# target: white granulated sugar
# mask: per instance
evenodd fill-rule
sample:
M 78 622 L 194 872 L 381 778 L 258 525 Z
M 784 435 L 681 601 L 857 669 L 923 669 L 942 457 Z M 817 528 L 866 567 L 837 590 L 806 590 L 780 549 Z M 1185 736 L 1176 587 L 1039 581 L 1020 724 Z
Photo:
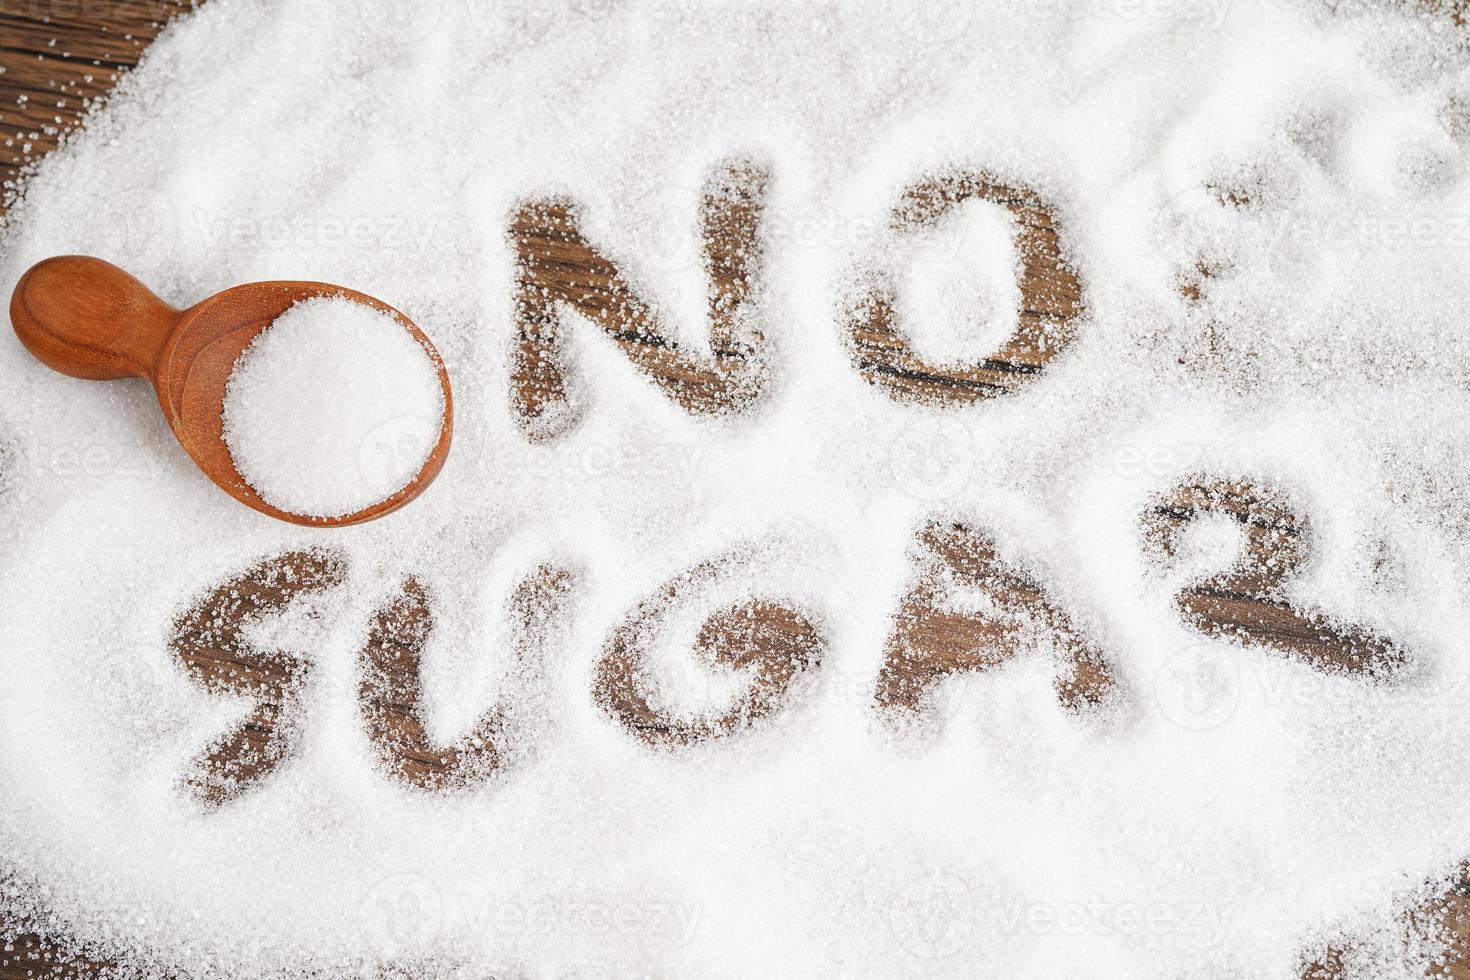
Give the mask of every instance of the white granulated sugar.
M 1470 143 L 1465 139 L 1470 57 L 1460 28 L 1412 7 L 1297 2 L 729 3 L 212 0 L 167 30 L 110 103 L 32 177 L 4 229 L 0 287 L 48 254 L 93 253 L 121 264 L 181 307 L 239 282 L 288 278 L 352 284 L 404 311 L 432 338 L 456 381 L 456 445 L 433 491 L 387 519 L 344 530 L 290 527 L 222 496 L 177 448 L 144 384 L 75 382 L 47 370 L 11 340 L 0 349 L 0 898 L 99 957 L 131 956 L 146 976 L 843 976 L 1292 978 L 1333 943 L 1357 977 L 1414 976 L 1432 952 L 1404 939 L 1404 916 L 1470 855 L 1470 592 Z M 730 159 L 752 160 L 770 174 L 751 317 L 770 341 L 768 384 L 749 411 L 695 417 L 651 383 L 595 325 L 563 310 L 579 423 L 553 439 L 527 439 L 510 393 L 516 330 L 514 216 L 528 199 L 575 201 L 585 237 L 618 265 L 688 350 L 706 344 L 706 269 L 697 245 L 701 182 Z M 913 407 L 862 379 L 844 343 L 854 269 L 892 269 L 899 326 L 943 359 L 976 360 L 1016 316 L 1015 267 L 985 207 L 925 235 L 892 235 L 890 214 L 915 182 L 963 167 L 1029 186 L 1051 203 L 1086 305 L 1071 346 L 1012 394 L 963 406 Z M 1278 481 L 1312 522 L 1311 556 L 1292 593 L 1403 646 L 1408 663 L 1389 677 L 1345 675 L 1190 629 L 1172 602 L 1182 572 L 1150 551 L 1138 517 L 1157 495 L 1196 472 Z M 912 543 L 929 518 L 969 521 L 1017 556 L 1112 667 L 1113 697 L 1082 713 L 1059 703 L 1049 642 L 995 669 L 954 675 L 924 725 L 890 726 L 873 707 L 885 642 L 913 570 Z M 224 805 L 203 808 L 179 786 L 194 757 L 252 711 L 249 696 L 208 691 L 166 649 L 173 622 L 203 593 L 269 556 L 305 546 L 334 549 L 344 577 L 248 635 L 305 663 L 290 756 L 270 777 Z M 666 582 L 713 561 L 647 644 L 651 706 L 682 720 L 730 705 L 755 671 L 693 657 L 690 643 L 711 610 L 757 597 L 802 610 L 826 643 L 785 710 L 702 745 L 650 745 L 597 706 L 593 693 L 605 644 Z M 398 779 L 367 737 L 357 652 L 408 575 L 428 594 L 436 626 L 423 653 L 421 715 L 435 746 L 504 716 L 506 764 L 492 780 L 431 792 Z M 513 610 L 517 584 L 545 563 L 568 570 L 568 608 L 542 636 L 522 637 Z M 1185 541 L 1180 568 L 1217 568 L 1240 544 L 1228 525 L 1209 522 Z M 322 485 L 289 491 L 307 509 L 353 505 Z M 306 359 L 268 381 L 300 392 Z M 368 344 L 336 365 L 370 365 Z
M 429 353 L 390 315 L 344 297 L 320 297 L 298 302 L 269 325 L 243 352 L 227 381 L 223 415 L 225 439 L 238 472 L 266 502 L 291 513 L 328 519 L 354 513 L 394 495 L 419 473 L 437 441 L 443 419 L 444 401 L 439 376 Z
M 968 364 L 997 349 L 1015 328 L 1022 298 L 1018 277 L 1013 221 L 1001 206 L 973 199 L 960 205 L 949 220 L 917 242 L 901 256 L 900 311 L 914 351 L 931 364 L 949 366 Z

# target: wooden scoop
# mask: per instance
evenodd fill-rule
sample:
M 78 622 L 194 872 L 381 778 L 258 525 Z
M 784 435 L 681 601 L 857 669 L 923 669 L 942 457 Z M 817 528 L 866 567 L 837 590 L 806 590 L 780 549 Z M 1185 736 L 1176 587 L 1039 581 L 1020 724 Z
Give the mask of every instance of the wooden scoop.
M 384 516 L 416 498 L 437 477 L 449 450 L 452 431 L 451 383 L 436 350 L 420 329 L 399 311 L 372 297 L 340 286 L 314 282 L 261 282 L 232 287 L 182 311 L 169 306 L 131 275 L 104 260 L 82 256 L 62 256 L 45 259 L 26 272 L 15 288 L 9 309 L 14 330 L 27 349 L 50 368 L 75 377 L 99 380 L 140 377 L 153 383 L 165 416 L 178 441 L 209 478 L 238 501 L 278 519 L 308 526 L 348 526 Z M 390 315 L 431 354 L 438 371 L 444 399 L 444 418 L 438 440 L 418 476 L 391 496 L 357 512 L 329 519 L 286 512 L 264 501 L 240 476 L 223 436 L 222 414 L 226 383 L 240 354 L 266 327 L 295 303 L 314 297 L 343 297 Z

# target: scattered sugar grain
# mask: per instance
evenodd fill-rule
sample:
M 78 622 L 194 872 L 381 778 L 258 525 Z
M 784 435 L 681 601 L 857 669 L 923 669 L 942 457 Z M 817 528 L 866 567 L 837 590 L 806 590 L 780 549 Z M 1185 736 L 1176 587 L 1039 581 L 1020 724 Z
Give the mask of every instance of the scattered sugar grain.
M 275 320 L 243 351 L 227 382 L 224 404 L 224 437 L 238 472 L 264 500 L 288 513 L 331 519 L 360 511 L 393 495 L 418 475 L 437 441 L 444 415 L 444 396 L 432 355 L 392 315 L 344 297 L 318 297 L 298 302 Z
M 1348 946 L 1372 979 L 1415 972 L 1390 905 L 1467 856 L 1470 636 L 1470 252 L 1461 239 L 1470 160 L 1450 146 L 1431 186 L 1398 173 L 1470 85 L 1470 60 L 1451 27 L 1408 9 L 1310 3 L 941 5 L 901 3 L 513 4 L 213 0 L 169 29 L 86 130 L 43 164 L 5 226 L 0 285 L 46 255 L 85 252 L 112 257 L 180 303 L 243 281 L 289 277 L 362 284 L 427 321 L 463 397 L 454 465 L 427 496 L 389 521 L 331 533 L 263 523 L 196 477 L 136 387 L 77 384 L 44 369 L 14 342 L 0 344 L 0 440 L 20 462 L 0 502 L 0 891 L 105 952 L 150 950 L 171 975 L 372 975 L 364 962 L 451 964 L 435 976 L 706 975 L 1292 978 L 1328 945 Z M 1012 397 L 947 410 L 896 403 L 856 373 L 841 317 L 844 282 L 909 186 L 946 169 L 979 169 L 1047 191 L 1088 308 L 1072 347 Z M 757 412 L 718 422 L 689 419 L 585 320 L 563 317 L 587 416 L 565 439 L 528 445 L 507 408 L 516 262 L 508 219 L 529 196 L 576 200 L 590 237 L 688 338 L 703 335 L 704 264 L 692 234 L 703 172 L 732 155 L 767 163 L 772 175 L 757 303 L 776 351 L 772 387 Z M 686 751 L 652 751 L 595 709 L 587 680 L 611 628 L 673 575 L 745 541 L 775 539 L 786 562 L 781 588 L 821 610 L 832 639 L 811 692 L 760 730 Z M 1417 670 L 1394 684 L 1334 683 L 1300 662 L 1189 632 L 1141 544 L 1138 515 L 1155 493 L 1197 470 L 1266 474 L 1290 484 L 1316 519 L 1304 598 L 1416 643 Z M 871 688 L 910 570 L 906 554 L 916 530 L 935 516 L 973 522 L 1033 561 L 1047 588 L 1094 628 L 1125 695 L 1109 718 L 1075 718 L 1059 708 L 1047 655 L 955 678 L 940 691 L 928 740 L 895 740 L 871 716 Z M 343 550 L 351 578 L 322 606 L 294 756 L 269 781 L 214 814 L 190 810 L 175 785 L 188 760 L 249 710 L 201 689 L 165 651 L 169 623 L 203 589 L 267 555 L 312 543 Z M 419 795 L 375 769 L 353 692 L 370 608 L 412 573 L 434 590 L 437 631 L 424 659 L 430 730 L 463 733 L 501 697 L 536 726 L 512 726 L 526 753 L 500 780 L 460 796 Z M 920 269 L 903 313 L 936 356 L 973 355 L 997 317 L 970 305 L 1011 288 L 984 248 L 971 255 L 975 291 L 912 241 Z M 493 680 L 510 667 L 508 585 L 547 560 L 576 571 L 576 609 L 544 654 L 539 695 Z M 681 671 L 688 651 L 672 643 L 665 700 L 718 702 Z M 1263 191 L 1256 206 L 1224 204 L 1211 183 L 1249 171 Z M 1212 727 L 1183 724 L 1213 691 L 1233 698 Z M 1186 669 L 1200 645 L 1220 656 L 1209 679 Z M 1180 293 L 1208 256 L 1197 301 Z M 1207 533 L 1199 561 L 1231 549 Z

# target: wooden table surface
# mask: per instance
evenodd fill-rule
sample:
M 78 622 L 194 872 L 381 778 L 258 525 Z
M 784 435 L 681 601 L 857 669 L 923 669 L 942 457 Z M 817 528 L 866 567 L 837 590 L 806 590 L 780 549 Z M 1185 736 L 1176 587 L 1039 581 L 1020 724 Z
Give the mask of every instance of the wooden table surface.
M 879 710 L 918 711 L 933 682 L 954 671 L 984 669 L 1004 658 L 1014 623 L 956 615 L 941 601 L 939 579 L 986 590 L 1000 599 L 1001 615 L 1046 626 L 1065 650 L 1056 693 L 1069 710 L 1107 701 L 1112 687 L 1105 651 L 1094 650 L 1026 572 L 1006 564 L 977 527 L 941 523 L 917 531 L 913 550 L 920 570 L 899 607 L 878 688 Z M 1167 554 L 1179 529 L 1206 511 L 1237 519 L 1248 542 L 1242 565 L 1187 588 L 1176 598 L 1181 617 L 1206 634 L 1227 636 L 1337 671 L 1391 670 L 1404 656 L 1390 641 L 1283 601 L 1278 586 L 1305 557 L 1306 522 L 1269 489 L 1205 479 L 1186 482 L 1157 502 L 1144 527 L 1150 545 Z M 77 124 L 89 100 L 103 97 L 169 19 L 189 9 L 187 0 L 0 0 L 0 178 L 6 206 L 20 189 L 25 166 L 48 152 Z M 175 627 L 172 650 L 182 668 L 206 687 L 238 685 L 243 675 L 262 696 L 256 715 L 200 758 L 187 783 L 206 804 L 222 803 L 279 762 L 289 747 L 279 740 L 275 721 L 291 708 L 295 679 L 288 664 L 245 650 L 235 626 L 249 615 L 278 607 L 298 590 L 331 587 L 338 573 L 329 554 L 294 553 L 267 561 L 204 593 Z M 1054 260 L 1056 230 L 1043 201 L 977 177 L 968 182 L 916 186 L 895 218 L 919 222 L 964 195 L 982 195 L 1010 207 L 1023 231 L 1023 327 L 1014 341 L 978 369 L 934 370 L 917 360 L 876 303 L 853 318 L 853 358 L 866 377 L 898 398 L 967 401 L 1003 393 L 1046 362 L 1027 330 L 1047 319 L 1063 323 L 1080 305 L 1080 284 Z M 744 363 L 739 337 L 724 343 L 731 376 L 692 363 L 657 336 L 656 324 L 618 320 L 618 309 L 641 315 L 625 281 L 579 236 L 569 211 L 542 208 L 521 213 L 512 229 L 523 259 L 525 296 L 555 290 L 610 332 L 643 371 L 696 412 L 701 389 L 727 396 Z M 491 713 L 465 746 L 430 746 L 416 715 L 418 648 L 430 619 L 421 586 L 409 581 L 398 600 L 379 614 L 362 657 L 364 713 L 374 721 L 376 749 L 405 783 L 430 786 L 493 766 L 496 717 Z M 742 656 L 758 670 L 743 716 L 759 716 L 793 672 L 816 662 L 819 641 L 808 623 L 778 606 L 754 604 L 729 614 L 755 618 L 761 628 L 741 630 L 717 615 L 700 634 L 712 657 Z M 640 738 L 658 744 L 718 736 L 736 725 L 734 714 L 691 730 L 660 723 L 637 685 L 637 651 L 615 634 L 594 692 L 601 707 Z M 741 248 L 726 248 L 732 236 L 750 234 L 762 184 L 759 174 L 742 174 L 736 195 L 710 207 L 705 227 L 712 268 L 712 319 L 720 352 L 719 318 L 749 287 Z M 1 908 L 0 980 L 40 976 L 102 977 L 108 966 L 79 958 L 62 935 L 44 936 Z M 562 391 L 546 308 L 522 309 L 520 368 L 515 384 L 531 438 Z M 1405 918 L 1404 929 L 1448 936 L 1446 957 L 1430 974 L 1470 979 L 1470 874 L 1461 869 L 1455 885 Z M 528 631 L 552 612 L 567 583 L 555 569 L 542 569 L 522 584 L 516 598 Z M 1344 950 L 1303 948 L 1303 978 L 1322 980 L 1341 974 Z M 1209 283 L 1194 280 L 1181 290 L 1185 302 L 1200 302 Z M 1450 4 L 1444 16 L 1459 23 L 1459 4 Z M 736 633 L 751 647 L 734 651 Z

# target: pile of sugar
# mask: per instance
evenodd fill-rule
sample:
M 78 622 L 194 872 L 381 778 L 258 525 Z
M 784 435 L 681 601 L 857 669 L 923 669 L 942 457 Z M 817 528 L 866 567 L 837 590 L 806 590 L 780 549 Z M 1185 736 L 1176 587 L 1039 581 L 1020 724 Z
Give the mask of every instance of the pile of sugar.
M 439 438 L 444 415 L 444 399 L 438 372 L 429 352 L 389 314 L 343 297 L 319 297 L 299 302 L 275 320 L 243 351 L 227 382 L 223 409 L 224 437 L 238 472 L 266 502 L 294 514 L 326 518 L 348 515 L 393 496 L 419 473 Z
M 174 445 L 143 385 L 72 382 L 0 343 L 0 677 L 0 897 L 98 955 L 148 955 L 154 972 L 197 976 L 358 975 L 378 956 L 434 976 L 749 975 L 1287 978 L 1333 942 L 1359 977 L 1414 975 L 1400 915 L 1468 855 L 1470 495 L 1470 247 L 1470 60 L 1457 27 L 1414 8 L 1292 2 L 909 4 L 668 3 L 212 0 L 166 33 L 88 130 L 42 164 L 4 230 L 0 287 L 45 255 L 85 252 L 116 260 L 181 305 L 239 282 L 285 277 L 362 284 L 423 326 L 456 378 L 456 447 L 433 493 L 385 520 L 335 533 L 274 523 L 221 496 Z M 859 376 L 843 343 L 842 297 L 908 185 L 957 166 L 985 168 L 1047 195 L 1087 294 L 1076 343 L 1014 396 L 947 410 L 900 405 Z M 694 224 L 705 173 L 736 155 L 770 170 L 758 313 L 773 346 L 771 386 L 750 413 L 693 419 L 644 379 L 593 325 L 567 316 L 585 421 L 562 439 L 530 444 L 514 423 L 508 391 L 515 314 L 509 218 L 525 198 L 564 195 L 582 206 L 584 234 L 624 269 L 683 344 L 699 349 L 707 287 Z M 749 587 L 812 610 L 829 637 L 814 688 L 760 729 L 690 749 L 652 750 L 597 710 L 590 693 L 601 644 L 632 607 L 678 573 L 748 541 L 773 556 Z M 1191 633 L 1139 537 L 1138 514 L 1156 494 L 1199 469 L 1277 479 L 1298 493 L 1317 530 L 1303 597 L 1405 643 L 1415 660 L 1393 683 L 1327 676 L 1300 662 Z M 919 526 L 933 515 L 971 520 L 1021 555 L 1112 658 L 1121 698 L 1103 717 L 1073 717 L 1059 706 L 1045 656 L 953 678 L 928 737 L 899 739 L 872 716 L 872 688 Z M 202 813 L 176 786 L 190 758 L 250 708 L 200 689 L 165 651 L 170 623 L 203 590 L 268 555 L 310 544 L 341 549 L 349 581 L 266 633 L 309 664 L 298 755 L 239 801 Z M 434 592 L 438 623 L 422 679 L 430 736 L 450 743 L 497 702 L 519 708 L 517 761 L 499 779 L 462 794 L 415 793 L 377 768 L 357 707 L 355 658 L 373 612 L 410 572 Z M 546 644 L 541 685 L 507 683 L 512 585 L 543 561 L 575 572 L 575 614 Z M 1008 282 L 960 290 L 930 249 L 905 314 L 953 316 L 963 345 L 914 327 L 947 360 L 988 344 Z M 1181 725 L 1172 680 L 1200 644 L 1221 657 L 1233 707 L 1210 727 Z M 1000 272 L 985 235 L 955 252 Z M 1221 560 L 1232 537 L 1195 541 Z

